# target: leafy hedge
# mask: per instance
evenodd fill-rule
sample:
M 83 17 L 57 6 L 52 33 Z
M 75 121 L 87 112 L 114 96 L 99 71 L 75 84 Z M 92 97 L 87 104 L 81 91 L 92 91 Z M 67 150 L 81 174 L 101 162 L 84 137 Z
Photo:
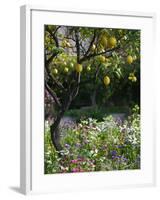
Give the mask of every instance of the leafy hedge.
M 82 119 L 86 119 L 90 118 L 97 119 L 97 121 L 102 121 L 104 118 L 113 113 L 122 113 L 127 114 L 131 111 L 129 111 L 129 108 L 125 107 L 117 107 L 119 106 L 115 107 L 116 106 L 112 107 L 111 106 L 107 108 L 106 107 L 102 107 L 96 106 L 94 107 L 86 107 L 79 109 L 72 109 L 68 110 L 65 114 L 65 116 L 70 116 L 77 120 L 78 121 L 80 121 Z

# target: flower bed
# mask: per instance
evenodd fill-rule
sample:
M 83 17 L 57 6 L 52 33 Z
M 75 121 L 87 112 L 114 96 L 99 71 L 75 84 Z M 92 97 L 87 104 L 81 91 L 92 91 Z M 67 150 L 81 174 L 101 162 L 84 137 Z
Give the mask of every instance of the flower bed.
M 133 113 L 125 120 L 123 122 L 119 119 L 115 119 L 111 116 L 104 118 L 103 121 L 98 121 L 95 119 L 90 118 L 85 120 L 81 120 L 74 128 L 62 128 L 62 133 L 65 132 L 65 133 L 61 139 L 61 143 L 64 149 L 61 152 L 61 158 L 52 145 L 50 137 L 50 132 L 48 128 L 46 128 L 45 133 L 45 174 L 58 173 L 64 173 L 69 172 L 73 173 L 78 172 L 105 171 L 115 170 L 138 169 L 140 168 L 140 120 L 139 107 L 137 106 L 133 109 Z

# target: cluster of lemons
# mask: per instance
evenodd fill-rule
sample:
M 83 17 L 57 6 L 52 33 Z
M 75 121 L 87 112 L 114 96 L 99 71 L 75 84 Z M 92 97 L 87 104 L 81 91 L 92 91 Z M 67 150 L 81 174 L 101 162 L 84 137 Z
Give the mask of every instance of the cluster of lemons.
M 104 48 L 103 50 L 107 48 L 113 48 L 117 45 L 117 41 L 115 37 L 111 36 L 113 37 L 108 38 L 104 35 L 103 34 L 100 38 L 100 43 L 103 47 Z M 83 65 L 79 63 L 75 64 L 74 63 L 70 63 L 70 67 L 76 69 L 74 70 L 78 73 L 81 73 L 83 70 Z M 109 85 L 111 81 L 110 82 L 110 77 L 107 75 L 105 75 L 103 79 L 104 85 L 107 86 Z M 99 62 L 103 63 L 106 62 L 108 58 L 102 55 L 99 55 L 98 58 Z M 126 61 L 128 64 L 132 64 L 135 59 L 130 55 L 128 55 L 126 59 Z M 136 82 L 137 80 L 136 75 L 135 77 L 134 73 L 130 73 L 128 79 L 132 81 L 132 82 Z M 69 42 L 66 40 L 63 41 L 63 46 L 65 47 L 69 47 L 71 46 Z M 63 72 L 67 74 L 69 72 L 69 68 L 67 66 L 67 62 L 66 65 L 63 70 L 65 71 Z M 52 74 L 54 75 L 58 74 L 58 70 L 59 69 L 55 68 L 52 70 Z M 97 47 L 94 43 L 91 47 L 91 51 L 95 51 Z M 88 65 L 86 69 L 87 71 L 91 71 L 91 65 Z
M 134 73 L 130 73 L 128 79 L 133 82 L 136 82 L 137 80 L 137 78 Z M 128 55 L 127 58 L 127 62 L 128 64 L 132 64 L 133 62 L 136 58 L 134 58 L 130 55 Z
M 65 67 L 64 66 L 63 72 L 67 74 L 69 72 L 69 68 L 67 67 L 67 63 L 65 62 L 63 63 Z M 55 75 L 57 75 L 59 71 L 57 70 L 59 69 L 55 68 L 52 70 L 52 74 Z M 70 64 L 70 68 L 74 68 L 74 63 L 70 63 L 69 66 Z
M 74 70 L 78 73 L 81 73 L 83 70 L 83 65 L 78 63 L 76 64 L 70 63 L 71 67 L 74 68 L 76 69 Z M 110 84 L 110 78 L 107 74 L 105 77 L 104 75 L 103 81 L 106 87 L 107 86 Z M 135 77 L 134 73 L 130 73 L 128 79 L 132 81 L 132 82 L 136 82 L 137 80 L 136 75 Z M 127 62 L 128 64 L 132 64 L 133 60 L 133 57 L 129 55 L 127 57 Z M 99 57 L 99 61 L 103 63 L 104 62 L 106 62 L 106 57 L 101 55 Z M 54 75 L 58 74 L 58 69 L 56 68 L 54 68 L 52 72 Z M 64 72 L 67 73 L 69 72 L 69 68 L 68 67 L 64 67 Z M 86 69 L 88 71 L 92 70 L 91 69 L 91 67 L 89 64 Z
M 114 48 L 116 46 L 117 42 L 116 38 L 113 36 L 112 36 L 108 38 L 107 39 L 106 35 L 103 35 L 101 36 L 99 41 L 101 45 L 102 45 L 104 49 L 109 48 Z
M 104 35 L 102 35 L 99 40 L 99 44 L 100 44 L 102 48 L 101 49 L 102 52 L 106 50 L 103 49 L 110 48 L 114 48 L 116 46 L 117 42 L 116 38 L 112 36 L 113 37 L 108 38 Z M 97 47 L 96 46 L 94 43 L 91 48 L 91 51 L 95 51 Z
M 61 44 L 63 48 L 70 48 L 71 46 L 71 45 L 69 41 L 64 39 L 62 42 L 62 44 Z
M 130 73 L 128 79 L 132 81 L 132 82 L 136 82 L 137 80 L 136 75 L 135 77 L 134 73 Z

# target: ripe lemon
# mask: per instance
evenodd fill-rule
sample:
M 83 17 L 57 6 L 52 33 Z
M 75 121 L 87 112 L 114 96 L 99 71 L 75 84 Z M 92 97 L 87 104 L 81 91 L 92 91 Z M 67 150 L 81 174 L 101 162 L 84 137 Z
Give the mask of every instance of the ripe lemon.
M 58 71 L 55 67 L 55 69 L 53 69 L 52 73 L 56 75 L 57 73 L 58 75 Z
M 133 80 L 131 79 L 134 77 L 130 76 L 128 78 L 129 80 Z
M 110 37 L 108 41 L 108 47 L 111 48 L 115 47 L 117 43 L 117 41 L 115 37 Z
M 67 64 L 68 63 L 64 61 L 63 63 L 66 67 Z
M 87 71 L 90 71 L 91 69 L 91 67 L 89 66 L 87 66 Z
M 105 76 L 103 80 L 103 81 L 105 85 L 106 86 L 110 84 L 110 78 L 107 76 Z
M 108 41 L 106 37 L 104 36 L 102 36 L 100 40 L 101 45 L 106 48 L 108 44 Z
M 129 55 L 127 57 L 127 63 L 130 64 L 133 62 L 133 57 Z
M 135 54 L 133 57 L 133 60 L 136 60 L 137 58 L 137 56 Z
M 67 40 L 63 40 L 62 43 L 62 47 L 64 48 L 68 47 L 67 48 L 71 47 L 71 45 Z
M 69 70 L 66 66 L 64 69 L 65 74 L 66 72 L 67 74 Z
M 100 55 L 99 57 L 99 61 L 103 63 L 107 60 L 106 59 L 105 56 Z
M 70 63 L 70 68 L 72 68 L 73 70 L 74 64 L 75 63 Z
M 128 79 L 132 81 L 132 82 L 136 82 L 137 80 L 136 75 L 135 77 L 134 73 L 130 73 Z
M 137 79 L 134 75 L 132 78 L 132 82 L 136 82 L 137 80 Z
M 75 67 L 75 70 L 78 72 L 76 73 L 81 73 L 83 69 L 83 66 L 81 64 L 77 63 Z
M 96 49 L 96 45 L 94 43 L 91 48 L 92 52 L 93 51 Z

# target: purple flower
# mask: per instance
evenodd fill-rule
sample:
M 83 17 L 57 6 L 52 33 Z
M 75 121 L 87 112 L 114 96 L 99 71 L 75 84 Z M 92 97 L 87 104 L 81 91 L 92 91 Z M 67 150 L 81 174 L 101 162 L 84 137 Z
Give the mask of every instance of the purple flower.
M 113 150 L 112 152 L 111 150 L 111 155 L 115 157 L 117 155 L 117 151 Z
M 65 146 L 66 148 L 70 148 L 70 145 L 66 143 Z
M 122 125 L 122 121 L 120 117 L 119 117 L 116 119 L 117 125 Z
M 78 155 L 78 159 L 77 157 L 78 161 L 84 161 L 85 160 L 82 156 Z
M 123 148 L 123 145 L 117 145 L 117 148 Z
M 80 143 L 76 143 L 75 146 L 77 147 L 81 147 L 81 144 Z
M 126 162 L 129 160 L 125 157 L 123 157 L 123 161 Z

